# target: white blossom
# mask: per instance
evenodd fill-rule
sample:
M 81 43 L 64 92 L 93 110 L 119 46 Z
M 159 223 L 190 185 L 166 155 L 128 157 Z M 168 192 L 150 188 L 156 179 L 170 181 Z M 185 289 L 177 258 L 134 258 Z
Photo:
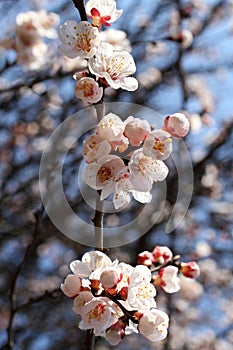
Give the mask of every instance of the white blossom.
M 147 310 L 151 309 L 152 307 L 156 307 L 156 303 L 154 299 L 156 294 L 156 290 L 152 283 L 150 283 L 151 279 L 151 272 L 148 267 L 141 265 L 137 265 L 134 269 L 132 273 L 129 278 L 129 285 L 127 301 L 132 308 Z
M 147 156 L 151 157 L 158 160 L 163 160 L 167 159 L 170 155 L 172 151 L 172 142 L 171 135 L 167 132 L 161 129 L 156 129 L 149 134 L 146 139 L 143 146 L 143 153 Z
M 80 313 L 82 319 L 79 325 L 79 328 L 84 330 L 89 329 L 93 329 L 95 336 L 104 336 L 107 329 L 116 322 L 117 322 L 118 318 L 122 313 L 118 307 L 112 301 L 105 297 L 99 297 L 97 298 L 93 298 L 88 302 L 84 305 Z
M 101 99 L 103 95 L 103 88 L 99 86 L 99 84 L 92 78 L 88 77 L 84 77 L 76 81 L 75 92 L 76 97 L 85 102 L 90 104 L 99 102 Z
M 89 62 L 89 68 L 92 74 L 96 75 L 98 79 L 99 78 L 104 78 L 111 87 L 115 89 L 121 88 L 129 91 L 133 91 L 137 89 L 138 83 L 135 78 L 129 76 L 135 73 L 136 67 L 132 56 L 126 51 L 119 52 L 114 50 L 113 46 L 105 42 L 101 42 L 94 57 L 91 58 Z
M 78 57 L 85 58 L 90 58 L 96 53 L 96 49 L 99 43 L 99 34 L 98 29 L 93 27 L 89 22 L 83 21 L 79 23 L 73 20 L 69 20 L 62 24 L 59 28 L 59 37 L 62 43 L 59 47 L 60 51 L 65 55 L 70 58 L 74 58 Z
M 115 191 L 115 187 L 117 175 L 124 170 L 125 166 L 124 162 L 119 156 L 109 155 L 101 158 L 95 163 L 88 164 L 85 170 L 84 177 L 85 182 L 91 187 L 98 190 L 102 190 L 101 199 L 105 199 L 112 193 Z
M 151 190 L 154 181 L 163 181 L 166 177 L 168 173 L 168 169 L 166 165 L 162 161 L 153 159 L 152 157 L 145 156 L 142 149 L 137 149 L 139 150 L 134 151 L 132 155 L 129 163 L 130 175 L 130 180 L 135 190 L 136 191 L 147 192 Z
M 92 18 L 92 24 L 100 28 L 102 24 L 108 26 L 113 22 L 117 20 L 121 15 L 123 11 L 124 10 L 117 10 L 116 7 L 116 1 L 114 0 L 90 0 L 86 2 L 85 9 L 88 17 Z
M 96 162 L 102 157 L 104 157 L 108 155 L 111 151 L 111 146 L 109 142 L 104 140 L 101 136 L 97 135 L 91 135 L 84 141 L 83 146 L 83 156 L 86 162 L 89 163 Z
M 159 341 L 165 339 L 167 335 L 167 331 L 169 320 L 168 315 L 164 312 L 160 310 L 156 309 L 152 309 L 145 312 L 141 318 L 139 319 L 139 323 L 138 328 L 139 332 L 149 340 L 152 341 Z
M 112 263 L 111 259 L 105 254 L 99 251 L 93 251 L 84 254 L 81 261 L 77 260 L 73 261 L 70 265 L 71 270 L 73 273 L 81 278 L 86 278 L 90 276 L 92 272 L 96 270 L 100 270 L 107 266 L 111 265 Z

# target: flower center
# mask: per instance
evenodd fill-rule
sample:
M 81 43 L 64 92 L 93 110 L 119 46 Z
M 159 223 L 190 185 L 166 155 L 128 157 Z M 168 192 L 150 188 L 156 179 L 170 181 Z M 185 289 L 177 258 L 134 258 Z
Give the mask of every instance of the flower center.
M 164 153 L 164 143 L 161 141 L 157 139 L 155 139 L 155 142 L 153 148 L 155 150 L 161 151 L 159 152 Z
M 102 166 L 99 170 L 97 174 L 97 176 L 100 181 L 100 182 L 104 182 L 113 178 L 111 170 L 109 167 Z
M 89 82 L 84 82 L 82 88 L 83 86 L 83 94 L 85 98 L 90 97 L 94 95 L 94 88 L 93 84 L 87 83 Z M 95 144 L 96 146 L 96 143 Z
M 89 37 L 88 38 L 88 34 L 82 33 L 83 34 L 77 33 L 78 40 L 77 44 L 77 48 L 83 51 L 90 52 L 91 50 L 91 41 Z
M 102 304 L 98 304 L 95 308 L 88 313 L 88 322 L 90 323 L 92 319 L 97 319 L 98 321 L 101 320 L 102 317 L 106 309 L 106 305 Z
M 124 67 L 124 63 L 122 58 L 121 60 L 119 57 L 116 57 L 112 58 L 109 65 L 106 70 L 107 73 L 111 76 L 112 80 L 116 80 L 121 73 Z

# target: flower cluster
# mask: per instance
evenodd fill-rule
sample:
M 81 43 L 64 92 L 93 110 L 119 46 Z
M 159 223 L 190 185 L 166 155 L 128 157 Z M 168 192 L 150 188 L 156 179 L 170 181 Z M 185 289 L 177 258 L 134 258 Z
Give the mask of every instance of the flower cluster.
M 108 26 L 122 15 L 122 10 L 117 10 L 115 0 L 89 0 L 85 6 L 87 16 L 91 19 L 92 23 L 85 21 L 77 22 L 73 20 L 66 21 L 59 29 L 59 36 L 62 43 L 59 48 L 64 55 L 70 58 L 82 58 L 87 60 L 88 64 L 87 69 L 80 74 L 75 74 L 74 78 L 76 81 L 75 93 L 76 97 L 86 103 L 90 104 L 99 102 L 103 95 L 103 90 L 108 87 L 116 89 L 121 88 L 130 91 L 136 90 L 138 86 L 137 80 L 130 76 L 136 72 L 136 67 L 133 58 L 128 51 L 130 47 L 123 31 L 116 31 L 124 41 L 125 45 L 119 45 L 116 40 L 112 43 L 106 42 L 110 37 L 110 42 L 114 32 L 111 31 L 110 36 L 106 35 L 100 35 L 100 30 L 103 25 Z M 122 51 L 117 51 L 117 44 L 119 48 L 127 48 Z
M 44 37 L 48 38 L 53 39 L 57 37 L 57 33 L 54 27 L 58 24 L 59 18 L 58 14 L 52 13 L 47 13 L 44 9 L 39 11 L 31 11 L 23 13 L 18 14 L 16 18 L 16 25 L 15 32 L 16 36 L 15 41 L 15 49 L 18 55 L 17 60 L 18 63 L 23 64 L 26 69 L 37 69 L 46 63 L 47 58 L 48 54 L 48 46 L 44 41 Z
M 168 293 L 172 293 L 176 292 L 180 290 L 180 281 L 178 275 L 179 271 L 183 276 L 190 278 L 194 278 L 198 277 L 200 271 L 197 263 L 193 261 L 187 262 L 188 263 L 177 261 L 181 256 L 175 256 L 174 258 L 172 251 L 168 247 L 164 246 L 156 246 L 152 252 L 146 251 L 143 252 L 138 255 L 138 263 L 146 266 L 151 268 L 151 272 L 152 271 L 157 273 L 152 277 L 153 283 L 156 286 L 160 286 L 164 291 Z
M 148 121 L 130 116 L 123 122 L 120 117 L 112 113 L 108 113 L 99 123 L 96 129 L 96 134 L 90 136 L 84 141 L 83 150 L 83 155 L 85 160 L 88 164 L 85 170 L 85 182 L 91 187 L 97 190 L 101 190 L 101 201 L 113 193 L 113 203 L 116 209 L 123 208 L 128 205 L 132 197 L 141 203 L 149 203 L 152 197 L 150 192 L 154 182 L 162 181 L 167 177 L 168 169 L 164 162 L 169 156 L 172 150 L 172 136 L 177 137 L 182 137 L 186 135 L 189 130 L 189 121 L 183 114 L 177 113 L 166 118 L 162 129 L 155 129 L 152 131 Z M 120 156 L 124 152 L 124 160 Z
M 93 329 L 95 335 L 105 337 L 111 345 L 115 345 L 119 343 L 125 335 L 135 332 L 139 332 L 148 339 L 152 341 L 158 341 L 166 338 L 169 318 L 166 313 L 156 308 L 156 303 L 154 298 L 156 294 L 156 290 L 151 281 L 151 270 L 147 267 L 139 264 L 135 267 L 117 260 L 113 261 L 106 255 L 99 251 L 93 251 L 84 254 L 81 260 L 71 262 L 70 267 L 73 274 L 68 275 L 61 287 L 64 294 L 73 299 L 73 310 L 81 316 L 80 329 Z

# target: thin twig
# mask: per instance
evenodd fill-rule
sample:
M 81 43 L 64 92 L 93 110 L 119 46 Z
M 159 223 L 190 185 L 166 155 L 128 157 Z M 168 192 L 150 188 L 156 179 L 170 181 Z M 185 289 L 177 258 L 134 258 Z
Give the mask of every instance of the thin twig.
M 14 344 L 14 329 L 13 327 L 14 317 L 18 309 L 16 306 L 16 287 L 18 279 L 22 271 L 28 260 L 35 248 L 37 243 L 38 237 L 41 231 L 41 219 L 44 211 L 44 207 L 42 206 L 35 214 L 36 221 L 33 236 L 31 243 L 27 246 L 23 259 L 19 265 L 15 273 L 11 287 L 10 294 L 10 316 L 7 331 L 8 336 L 7 345 L 7 349 L 12 350 L 13 350 Z
M 103 201 L 100 200 L 100 193 L 96 193 L 96 208 L 94 216 L 92 220 L 95 228 L 95 245 L 97 250 L 103 251 L 103 225 L 104 209 L 104 205 Z M 97 121 L 99 122 L 104 116 L 105 110 L 103 100 L 101 100 L 101 102 L 95 105 L 94 106 L 94 107 L 96 111 Z
M 103 208 L 103 201 L 100 200 L 100 197 L 98 193 L 96 193 L 96 207 L 94 216 L 92 220 L 95 230 L 95 246 L 97 250 L 103 251 L 103 219 L 104 215 Z
M 80 15 L 81 21 L 87 21 L 87 18 L 84 4 L 84 0 L 73 0 L 74 5 L 77 9 L 78 10 Z
M 99 250 L 103 250 L 103 204 L 100 200 L 98 195 L 97 193 L 96 205 L 96 209 L 95 214 L 93 220 L 92 219 L 95 229 L 95 238 L 96 246 Z M 93 329 L 89 329 L 91 330 L 87 330 L 86 337 L 85 341 L 83 345 L 82 350 L 92 350 L 94 349 L 95 341 L 95 337 Z M 80 15 L 81 21 L 87 21 L 87 17 L 84 4 L 84 0 L 72 0 Z M 98 111 L 97 114 L 98 116 Z
M 18 306 L 14 309 L 15 313 L 20 311 L 28 307 L 48 298 L 53 299 L 57 299 L 60 294 L 61 296 L 61 290 L 60 288 L 56 288 L 56 289 L 49 291 L 46 290 L 43 294 L 34 298 L 31 298 L 26 302 L 25 303 Z

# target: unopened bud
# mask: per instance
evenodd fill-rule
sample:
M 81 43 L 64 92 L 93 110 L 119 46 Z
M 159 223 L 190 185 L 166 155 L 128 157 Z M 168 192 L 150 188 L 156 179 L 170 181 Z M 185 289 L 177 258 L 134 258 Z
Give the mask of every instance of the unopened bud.
M 193 261 L 186 263 L 182 262 L 181 264 L 181 268 L 180 270 L 181 272 L 185 277 L 194 278 L 198 277 L 200 273 L 200 269 L 197 263 Z
M 163 130 L 167 131 L 169 133 L 174 137 L 181 138 L 185 136 L 186 136 L 189 131 L 190 127 L 190 124 L 188 119 L 184 114 L 180 113 L 176 113 L 168 116 L 165 118 Z
M 141 253 L 138 256 L 138 264 L 147 266 L 151 266 L 152 265 L 154 261 L 154 257 L 152 253 L 148 251 L 145 251 Z
M 160 264 L 165 264 L 172 259 L 173 254 L 171 250 L 168 247 L 164 246 L 156 246 L 153 251 L 152 254 L 153 254 L 154 262 L 156 262 Z
M 79 292 L 81 287 L 81 279 L 76 275 L 69 274 L 64 281 L 64 284 L 61 284 L 61 288 L 64 294 L 68 296 L 68 297 L 72 297 L 76 296 Z
M 103 288 L 108 289 L 112 289 L 116 286 L 119 281 L 119 275 L 115 268 L 107 268 L 103 270 L 100 276 L 100 281 L 102 285 Z

